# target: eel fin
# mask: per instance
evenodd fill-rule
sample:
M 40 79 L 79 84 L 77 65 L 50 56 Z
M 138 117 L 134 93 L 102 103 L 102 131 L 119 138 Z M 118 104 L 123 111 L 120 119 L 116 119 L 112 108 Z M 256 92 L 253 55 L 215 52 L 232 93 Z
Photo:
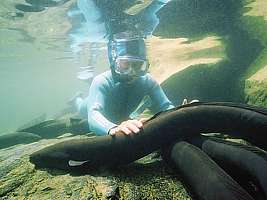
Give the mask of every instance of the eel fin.
M 79 166 L 80 166 L 87 162 L 89 162 L 89 160 L 81 161 L 69 160 L 68 164 L 70 164 L 68 165 L 72 167 Z

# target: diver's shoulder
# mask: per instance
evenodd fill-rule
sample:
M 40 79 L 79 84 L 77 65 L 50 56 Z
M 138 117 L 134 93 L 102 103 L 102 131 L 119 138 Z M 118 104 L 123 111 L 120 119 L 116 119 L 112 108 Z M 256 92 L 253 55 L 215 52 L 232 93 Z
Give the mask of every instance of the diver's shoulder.
M 110 70 L 106 71 L 94 77 L 93 81 L 99 84 L 105 85 L 109 85 L 113 83 L 112 75 Z
M 144 82 L 145 81 L 147 83 L 149 83 L 156 84 L 157 82 L 152 76 L 150 73 L 146 73 L 142 78 Z
M 110 74 L 111 76 L 111 72 L 109 71 L 104 71 L 106 72 L 102 72 L 102 73 L 95 76 L 94 79 L 95 80 L 99 81 L 103 80 L 103 81 L 111 78 Z
M 148 80 L 155 80 L 150 73 L 147 73 L 143 76 Z

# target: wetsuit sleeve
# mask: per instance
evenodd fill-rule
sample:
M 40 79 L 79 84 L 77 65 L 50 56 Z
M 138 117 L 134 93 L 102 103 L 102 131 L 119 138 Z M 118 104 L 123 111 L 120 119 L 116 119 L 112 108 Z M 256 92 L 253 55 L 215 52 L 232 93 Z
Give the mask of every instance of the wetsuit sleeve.
M 151 77 L 148 81 L 151 82 L 147 85 L 150 85 L 149 95 L 151 99 L 151 108 L 152 112 L 157 113 L 161 111 L 167 110 L 173 108 L 174 108 L 174 106 L 171 102 L 167 97 L 166 95 L 159 84 Z
M 88 113 L 88 122 L 90 130 L 97 134 L 98 135 L 107 135 L 109 130 L 113 127 L 117 126 L 117 125 L 109 121 L 104 115 L 104 108 L 105 106 L 107 89 L 105 87 L 106 80 L 102 77 L 96 77 L 93 81 L 90 87 L 89 91 L 89 95 L 87 107 Z

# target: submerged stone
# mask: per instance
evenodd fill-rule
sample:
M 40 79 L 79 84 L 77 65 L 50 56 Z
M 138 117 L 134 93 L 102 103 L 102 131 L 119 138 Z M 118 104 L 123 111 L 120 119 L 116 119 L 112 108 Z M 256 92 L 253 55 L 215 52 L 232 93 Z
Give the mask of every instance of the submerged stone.
M 63 4 L 68 1 L 70 0 L 25 0 L 26 2 L 35 6 L 51 7 L 57 6 L 58 5 Z
M 16 4 L 15 7 L 17 9 L 24 12 L 40 12 L 45 10 L 45 8 L 40 6 L 34 6 L 23 4 Z
M 0 136 L 0 149 L 6 148 L 17 144 L 26 144 L 38 141 L 42 138 L 41 137 L 35 134 L 27 132 L 15 132 L 13 133 L 9 133 L 1 135 Z

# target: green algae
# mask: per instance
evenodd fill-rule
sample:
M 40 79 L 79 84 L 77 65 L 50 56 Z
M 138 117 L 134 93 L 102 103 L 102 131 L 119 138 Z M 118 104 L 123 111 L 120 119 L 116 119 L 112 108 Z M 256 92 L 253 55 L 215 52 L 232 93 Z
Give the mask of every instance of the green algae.
M 258 40 L 262 47 L 262 49 L 258 56 L 252 64 L 248 70 L 246 76 L 248 78 L 267 65 L 267 22 L 261 15 L 260 17 L 244 16 L 242 19 L 242 27 L 247 30 L 251 38 Z
M 225 59 L 226 57 L 226 55 L 224 53 L 225 48 L 223 44 L 222 46 L 216 46 L 211 48 L 203 49 L 196 51 L 192 52 L 189 56 L 189 59 L 203 58 L 207 57 L 208 58 L 218 58 Z
M 266 91 L 267 86 L 267 82 L 261 81 L 247 80 L 246 82 L 245 91 L 246 97 L 246 101 L 248 104 L 255 105 L 267 108 L 267 89 Z

